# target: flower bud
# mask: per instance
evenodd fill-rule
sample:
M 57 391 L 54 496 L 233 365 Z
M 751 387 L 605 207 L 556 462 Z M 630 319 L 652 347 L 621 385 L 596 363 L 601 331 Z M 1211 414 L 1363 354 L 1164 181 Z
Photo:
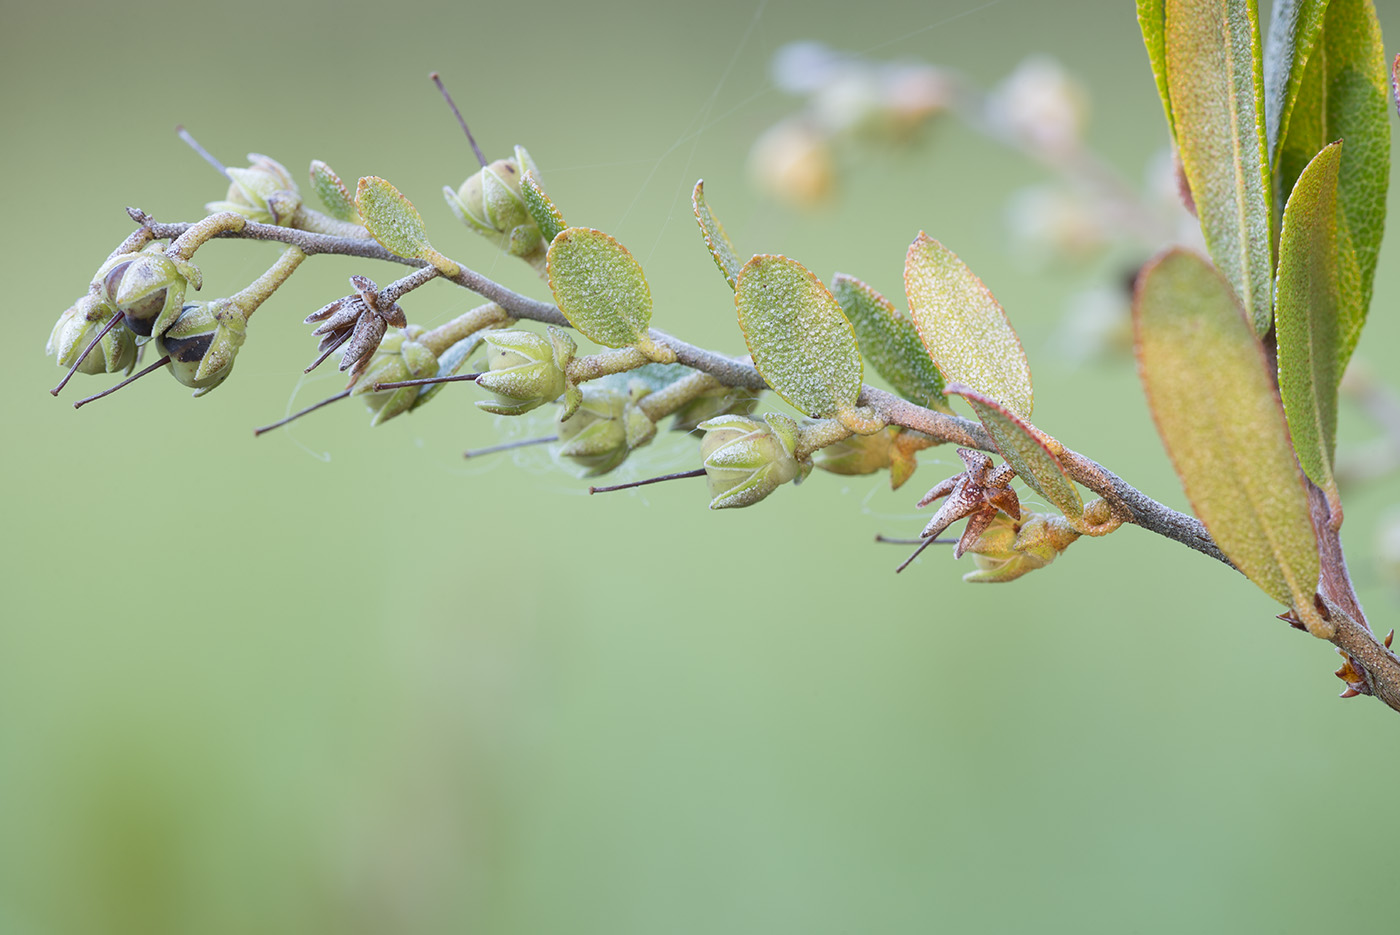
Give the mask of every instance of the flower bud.
M 782 484 L 805 477 L 811 468 L 811 462 L 799 462 L 794 456 L 799 428 L 796 422 L 782 415 L 767 414 L 762 422 L 744 416 L 726 416 L 706 421 L 697 427 L 705 433 L 701 446 L 701 454 L 712 498 L 710 509 L 748 506 L 761 500 Z
M 1056 60 L 1044 57 L 1033 57 L 1026 60 L 998 87 L 989 100 L 990 117 L 1022 141 L 1025 145 L 1055 153 L 1068 152 L 1079 145 L 1087 118 L 1087 94 Z
M 117 312 L 96 294 L 90 292 L 61 314 L 51 333 L 46 349 L 48 354 L 57 354 L 57 364 L 66 370 L 72 367 L 78 356 Z M 136 347 L 134 335 L 124 327 L 117 326 L 109 330 L 98 344 L 83 359 L 77 369 L 87 375 L 129 369 L 135 361 Z
M 283 226 L 289 225 L 303 202 L 295 181 L 285 167 L 265 155 L 249 153 L 250 167 L 229 167 L 226 171 L 231 182 L 225 200 L 206 204 L 205 209 L 211 212 L 233 211 L 255 222 Z
M 521 175 L 524 170 L 515 158 L 497 160 L 469 177 L 456 192 L 445 186 L 443 190 L 446 202 L 458 219 L 511 255 L 525 256 L 542 252 L 546 247 L 539 229 L 526 206 L 521 193 Z
M 436 376 L 439 371 L 439 360 L 432 350 L 418 340 L 424 330 L 414 324 L 391 332 L 381 341 L 352 390 L 352 395 L 362 396 L 373 416 L 372 427 L 418 406 L 427 387 L 412 386 L 374 392 L 370 389 L 376 384 L 422 379 Z
M 169 329 L 156 336 L 157 347 L 163 355 L 169 355 L 168 369 L 179 382 L 195 389 L 194 396 L 202 396 L 223 382 L 231 371 L 236 354 L 245 341 L 247 320 L 243 312 L 231 299 L 222 298 L 206 302 L 186 305 Z
M 478 401 L 475 405 L 486 411 L 503 415 L 518 415 L 555 400 L 567 390 L 566 369 L 576 350 L 575 342 L 563 331 L 551 326 L 548 330 L 548 339 L 532 332 L 520 331 L 489 331 L 482 338 L 487 345 L 489 370 L 476 379 L 477 384 L 495 394 L 495 401 Z
M 740 387 L 719 386 L 704 392 L 675 411 L 671 429 L 675 431 L 692 432 L 703 422 L 726 414 L 750 415 L 756 408 L 761 392 Z
M 1029 514 L 1019 522 L 1000 512 L 990 525 L 966 551 L 973 552 L 977 570 L 963 576 L 963 581 L 985 583 L 1006 582 L 1048 565 L 1080 536 L 1062 516 L 1051 514 Z
M 795 118 L 780 122 L 767 130 L 754 143 L 749 156 L 750 174 L 759 188 L 791 204 L 804 208 L 813 207 L 827 199 L 833 191 L 836 179 L 835 161 L 830 140 L 826 134 L 805 122 Z
M 589 383 L 581 387 L 581 403 L 576 412 L 558 422 L 558 438 L 563 443 L 560 453 L 585 469 L 584 476 L 595 476 L 607 473 L 620 465 L 633 450 L 650 442 L 656 433 L 656 425 L 636 404 L 648 393 L 647 388 L 639 383 L 626 392 Z
M 813 456 L 814 466 L 834 474 L 851 476 L 871 474 L 891 466 L 894 438 L 901 430 L 899 426 L 890 426 L 871 435 L 853 435 L 818 450 Z
M 167 256 L 161 244 L 151 244 L 139 253 L 121 254 L 105 262 L 93 282 L 99 286 L 108 304 L 125 315 L 124 325 L 143 340 L 162 332 L 172 323 L 183 307 L 187 287 L 192 281 L 197 289 L 201 283 L 200 274 L 193 264 Z

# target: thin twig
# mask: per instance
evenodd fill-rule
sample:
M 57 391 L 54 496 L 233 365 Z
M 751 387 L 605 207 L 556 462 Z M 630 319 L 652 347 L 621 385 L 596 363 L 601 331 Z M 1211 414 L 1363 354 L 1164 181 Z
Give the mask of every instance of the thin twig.
M 346 389 L 273 423 L 253 430 L 255 437 L 277 428 L 341 399 L 347 398 L 351 393 L 352 389 Z
M 509 442 L 483 448 L 465 451 L 462 456 L 468 459 L 485 455 L 537 445 L 550 443 L 558 441 L 557 435 Z

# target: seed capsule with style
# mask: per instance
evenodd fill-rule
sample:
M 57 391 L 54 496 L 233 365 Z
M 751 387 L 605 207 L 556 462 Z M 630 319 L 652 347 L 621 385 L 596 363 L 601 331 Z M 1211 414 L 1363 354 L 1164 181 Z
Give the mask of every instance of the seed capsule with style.
M 107 324 L 117 312 L 94 292 L 90 292 L 61 314 L 52 331 L 47 344 L 47 353 L 57 355 L 57 365 L 66 370 L 72 367 L 78 355 Z M 136 340 L 132 332 L 119 326 L 108 330 L 99 343 L 84 358 L 76 370 L 86 374 L 108 373 L 130 369 L 136 358 Z
M 241 308 L 228 297 L 186 305 L 169 329 L 155 338 L 161 354 L 171 357 L 167 367 L 179 382 L 194 389 L 195 398 L 204 395 L 223 382 L 231 372 L 237 352 L 246 338 L 247 319 Z

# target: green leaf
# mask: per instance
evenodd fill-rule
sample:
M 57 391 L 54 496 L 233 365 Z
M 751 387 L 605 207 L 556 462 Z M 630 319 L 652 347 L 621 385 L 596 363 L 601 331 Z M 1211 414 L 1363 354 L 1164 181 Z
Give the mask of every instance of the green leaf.
M 814 275 L 796 261 L 777 255 L 756 255 L 743 266 L 736 279 L 735 300 L 738 318 L 755 366 L 775 392 L 800 411 L 815 418 L 827 418 L 853 406 L 862 388 L 863 369 L 859 349 L 851 326 L 834 297 Z
M 1062 465 L 1050 446 L 1060 447 L 1058 443 L 993 399 L 977 392 L 962 384 L 954 383 L 947 387 L 947 394 L 961 396 L 967 400 L 1005 459 L 1026 483 L 1069 517 L 1077 518 L 1083 515 L 1083 501 L 1076 487 L 1066 474 Z
M 1157 428 L 1194 509 L 1230 562 L 1268 594 L 1306 614 L 1312 612 L 1320 567 L 1307 496 L 1288 436 L 1281 404 L 1274 388 L 1264 351 L 1228 284 L 1201 256 L 1176 248 L 1155 258 L 1141 273 L 1133 310 L 1139 369 Z
M 1389 90 L 1382 37 L 1370 0 L 1331 0 L 1327 7 L 1321 38 L 1310 56 L 1275 166 L 1281 192 L 1290 192 L 1300 174 L 1322 148 L 1337 139 L 1346 141 L 1339 170 L 1338 196 L 1343 222 L 1339 236 L 1344 263 L 1355 264 L 1356 283 L 1342 293 L 1346 303 L 1341 328 L 1341 365 L 1343 369 L 1357 343 L 1369 306 L 1377 257 L 1384 226 L 1390 155 Z
M 331 216 L 339 220 L 355 223 L 359 222 L 355 202 L 338 175 L 322 160 L 313 160 L 310 166 L 310 174 L 313 188 L 321 202 Z
M 546 243 L 550 243 L 559 232 L 567 228 L 562 214 L 545 192 L 533 170 L 527 170 L 523 173 L 521 181 L 522 197 L 528 210 L 539 229 Z
M 717 266 L 732 288 L 736 288 L 737 279 L 743 264 L 735 247 L 728 237 L 722 225 L 713 214 L 704 199 L 703 180 L 698 180 L 694 189 L 692 200 L 693 210 L 706 244 Z
M 1023 349 L 1002 308 L 985 285 L 953 252 L 921 231 L 907 252 L 904 278 L 911 319 L 927 351 L 947 382 L 958 382 L 996 400 L 1017 415 L 1027 419 L 1032 411 L 1033 399 L 1030 370 Z
M 550 287 L 557 305 L 574 328 L 598 344 L 615 348 L 629 347 L 646 338 L 652 311 L 652 298 L 641 266 L 628 250 L 610 235 L 598 230 L 586 228 L 567 228 L 555 236 L 548 251 L 546 268 Z
M 1343 282 L 1338 232 L 1338 174 L 1344 144 L 1336 142 L 1323 149 L 1299 177 L 1286 206 L 1280 240 L 1276 303 L 1279 386 L 1293 444 L 1306 476 L 1336 499 L 1336 486 L 1332 471 L 1335 452 L 1338 390 L 1342 370 L 1339 365 L 1340 318 Z
M 1169 131 L 1174 133 L 1173 115 L 1166 75 L 1165 0 L 1137 0 L 1137 12 L 1140 29 L 1145 44 Z
M 1262 60 L 1255 0 L 1165 0 L 1167 78 L 1179 152 L 1210 254 L 1235 290 L 1259 336 L 1267 332 L 1272 323 L 1271 191 L 1264 122 Z
M 1286 134 L 1292 110 L 1302 84 L 1306 66 L 1321 35 L 1328 0 L 1275 0 L 1268 35 L 1266 39 L 1263 65 L 1266 136 L 1271 160 L 1277 160 L 1280 145 Z M 1279 204 L 1286 198 L 1287 192 L 1274 188 L 1274 204 Z
M 882 295 L 859 279 L 839 273 L 833 278 L 832 293 L 853 327 L 863 357 L 905 398 L 917 404 L 948 412 L 948 403 L 943 394 L 943 378 L 929 356 L 912 322 Z
M 385 179 L 371 176 L 359 179 L 357 191 L 357 209 L 364 225 L 373 238 L 392 254 L 404 258 L 420 258 L 433 249 L 426 237 L 425 226 L 422 216 L 414 206 L 398 189 Z

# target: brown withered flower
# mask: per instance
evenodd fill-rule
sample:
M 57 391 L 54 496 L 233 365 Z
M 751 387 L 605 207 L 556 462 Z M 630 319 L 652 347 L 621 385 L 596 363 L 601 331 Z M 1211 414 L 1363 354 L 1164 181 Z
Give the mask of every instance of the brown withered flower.
M 376 283 L 367 277 L 356 275 L 349 278 L 356 291 L 330 303 L 305 318 L 306 324 L 321 323 L 312 333 L 322 338 L 318 348 L 322 353 L 306 372 L 313 370 L 338 348 L 345 345 L 339 370 L 350 370 L 351 384 L 357 380 L 378 348 L 389 326 L 406 327 L 407 321 L 403 310 L 396 303 L 383 301 Z
M 960 447 L 957 452 L 968 470 L 945 480 L 930 490 L 916 505 L 924 507 L 943 496 L 947 498 L 920 535 L 926 539 L 935 537 L 957 520 L 967 517 L 969 521 L 954 551 L 955 557 L 961 557 L 990 526 L 1000 510 L 1018 521 L 1022 515 L 1016 493 L 1008 488 L 1015 475 L 1014 470 L 1006 462 L 992 468 L 991 459 L 984 453 Z

